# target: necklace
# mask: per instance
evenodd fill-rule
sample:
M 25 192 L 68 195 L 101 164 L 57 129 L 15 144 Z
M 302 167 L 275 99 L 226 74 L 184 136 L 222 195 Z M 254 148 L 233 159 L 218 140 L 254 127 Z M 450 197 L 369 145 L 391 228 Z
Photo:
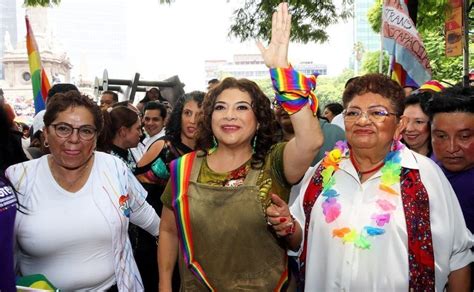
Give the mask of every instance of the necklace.
M 55 169 L 53 166 L 53 159 L 50 155 L 48 162 L 49 162 L 49 167 L 51 171 L 51 173 L 58 184 L 66 190 L 71 191 L 73 186 L 83 178 L 84 176 L 88 171 L 90 165 L 92 165 L 90 162 L 92 157 L 95 155 L 93 154 L 92 156 L 88 158 L 88 159 L 81 170 L 80 171 L 79 175 L 72 181 L 66 181 L 61 178 L 65 176 L 59 176 L 61 175 L 57 174 Z
M 400 175 L 401 171 L 400 158 L 400 150 L 404 147 L 399 141 L 395 141 L 392 145 L 392 149 L 387 155 L 382 163 L 376 167 L 368 171 L 362 172 L 358 171 L 356 165 L 351 158 L 350 151 L 347 142 L 338 141 L 334 149 L 327 153 L 322 162 L 323 168 L 321 172 L 323 189 L 321 193 L 324 199 L 322 207 L 326 223 L 330 224 L 336 220 L 341 213 L 341 206 L 338 201 L 339 193 L 334 187 L 336 183 L 334 174 L 339 168 L 339 164 L 343 158 L 350 158 L 359 175 L 376 171 L 381 168 L 382 175 L 380 180 L 378 197 L 375 202 L 378 212 L 370 216 L 371 224 L 365 226 L 361 228 L 355 228 L 351 226 L 346 226 L 332 230 L 332 237 L 342 239 L 342 243 L 352 243 L 357 247 L 363 249 L 370 249 L 371 245 L 370 237 L 380 236 L 385 233 L 385 226 L 390 222 L 391 216 L 396 208 L 396 200 L 399 194 L 391 187 L 400 183 Z
M 383 161 L 377 166 L 373 168 L 366 171 L 361 171 L 355 159 L 354 159 L 352 154 L 350 154 L 350 159 L 358 175 L 360 181 L 362 179 L 362 175 L 372 173 L 377 171 L 385 165 L 385 162 Z

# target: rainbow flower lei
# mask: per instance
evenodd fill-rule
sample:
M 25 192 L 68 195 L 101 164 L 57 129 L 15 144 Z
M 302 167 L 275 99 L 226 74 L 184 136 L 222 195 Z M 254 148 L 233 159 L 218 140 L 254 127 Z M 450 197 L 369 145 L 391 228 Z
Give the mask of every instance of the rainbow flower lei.
M 401 195 L 391 187 L 400 183 L 401 165 L 400 151 L 404 146 L 399 141 L 395 141 L 392 145 L 392 149 L 387 155 L 384 160 L 384 165 L 381 169 L 382 174 L 379 186 L 380 192 L 376 201 L 377 208 L 379 212 L 371 216 L 372 224 L 365 226 L 359 230 L 352 227 L 345 227 L 332 230 L 332 237 L 342 238 L 343 243 L 352 243 L 357 247 L 363 249 L 370 249 L 371 245 L 370 238 L 384 234 L 385 232 L 384 226 L 389 223 L 396 206 L 393 202 L 395 197 Z M 335 171 L 339 170 L 339 164 L 342 159 L 349 157 L 349 148 L 347 142 L 343 141 L 338 141 L 334 149 L 327 153 L 322 162 L 324 168 L 321 173 L 323 189 L 321 195 L 325 198 L 322 207 L 326 223 L 330 224 L 336 220 L 341 213 L 341 206 L 338 201 L 339 193 L 333 188 L 336 182 L 334 176 Z

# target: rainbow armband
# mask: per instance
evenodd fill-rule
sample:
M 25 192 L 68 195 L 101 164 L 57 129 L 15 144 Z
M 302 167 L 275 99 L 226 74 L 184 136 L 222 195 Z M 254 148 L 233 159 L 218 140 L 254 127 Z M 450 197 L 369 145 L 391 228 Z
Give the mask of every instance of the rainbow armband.
M 316 115 L 318 106 L 318 101 L 316 96 L 313 92 L 316 86 L 317 73 L 308 77 L 298 72 L 291 66 L 287 68 L 271 68 L 270 71 L 272 82 L 275 92 L 275 98 L 277 102 L 287 113 L 291 115 L 298 112 L 302 108 L 309 102 L 310 107 L 315 116 Z

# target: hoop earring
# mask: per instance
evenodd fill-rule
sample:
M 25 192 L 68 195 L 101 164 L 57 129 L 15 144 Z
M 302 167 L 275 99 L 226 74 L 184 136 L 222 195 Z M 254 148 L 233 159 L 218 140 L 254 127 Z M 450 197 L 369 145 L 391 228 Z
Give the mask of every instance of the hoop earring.
M 46 140 L 43 142 L 43 146 L 46 148 L 50 147 L 49 146 L 49 144 Z

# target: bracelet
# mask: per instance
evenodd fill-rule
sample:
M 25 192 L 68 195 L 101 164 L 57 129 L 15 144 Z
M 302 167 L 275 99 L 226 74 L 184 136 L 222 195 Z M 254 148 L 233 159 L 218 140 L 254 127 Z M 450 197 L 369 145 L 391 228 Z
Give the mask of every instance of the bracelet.
M 309 102 L 312 113 L 316 116 L 318 105 L 318 101 L 315 94 L 313 92 L 316 86 L 316 82 L 317 74 L 314 74 L 308 77 L 293 69 L 291 65 L 287 68 L 271 68 L 270 71 L 272 82 L 275 92 L 275 99 L 280 106 L 290 115 L 294 114 L 300 110 Z
M 286 230 L 287 232 L 286 236 L 290 236 L 294 234 L 296 231 L 296 226 L 295 221 L 296 221 L 294 217 L 290 213 L 290 216 L 292 220 L 292 225 Z

